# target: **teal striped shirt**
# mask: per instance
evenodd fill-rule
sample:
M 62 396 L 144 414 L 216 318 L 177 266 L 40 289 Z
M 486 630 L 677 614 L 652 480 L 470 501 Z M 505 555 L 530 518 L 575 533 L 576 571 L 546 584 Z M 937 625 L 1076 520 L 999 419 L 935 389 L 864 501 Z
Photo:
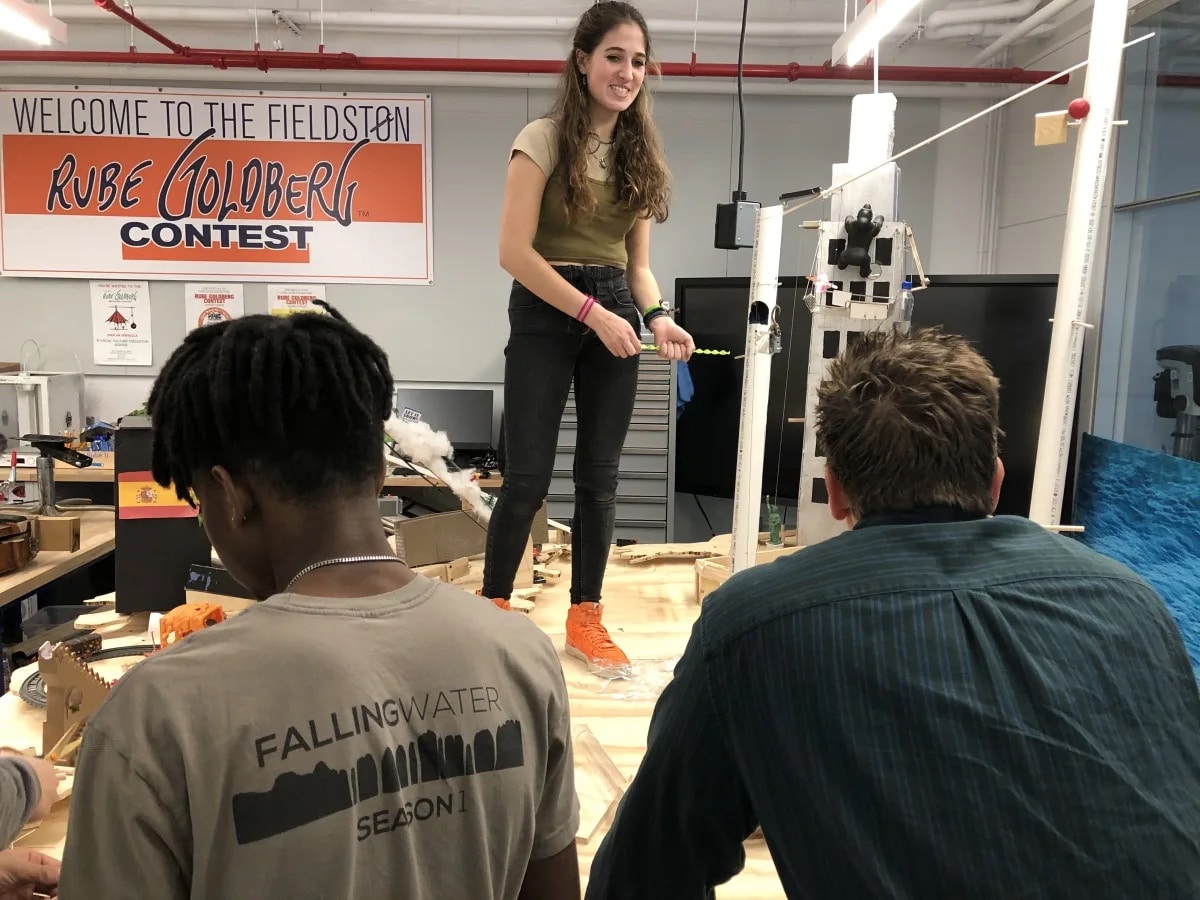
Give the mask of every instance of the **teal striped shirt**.
M 688 646 L 654 711 L 645 759 L 592 866 L 587 900 L 700 899 L 742 869 L 744 838 L 761 825 L 788 898 L 1010 899 L 1019 898 L 1194 898 L 1200 895 L 1200 695 L 1176 624 L 1155 591 L 1126 567 L 1019 517 L 974 518 L 937 509 L 865 520 L 852 531 L 734 577 L 706 600 Z

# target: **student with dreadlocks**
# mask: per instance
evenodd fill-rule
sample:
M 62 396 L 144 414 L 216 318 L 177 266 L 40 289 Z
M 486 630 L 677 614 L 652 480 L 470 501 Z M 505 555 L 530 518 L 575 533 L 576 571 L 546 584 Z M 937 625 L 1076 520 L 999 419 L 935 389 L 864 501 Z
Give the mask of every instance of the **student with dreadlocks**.
M 589 8 L 579 20 L 552 114 L 529 123 L 518 135 L 510 153 L 500 236 L 500 263 L 514 280 L 508 303 L 510 335 L 505 354 L 504 482 L 490 520 L 482 593 L 507 609 L 533 519 L 549 492 L 564 404 L 573 385 L 578 430 L 573 468 L 575 504 L 572 520 L 572 578 L 565 650 L 604 670 L 629 664 L 601 621 L 602 587 L 614 529 L 619 460 L 633 412 L 641 347 L 638 329 L 644 322 L 664 359 L 687 360 L 695 348 L 691 337 L 661 308 L 661 292 L 649 264 L 651 221 L 664 222 L 668 212 L 669 176 L 643 81 L 651 61 L 649 30 L 641 13 L 626 2 L 599 2 Z
M 89 724 L 78 762 L 60 889 L 63 900 L 285 898 L 578 898 L 580 887 L 574 840 L 578 821 L 565 684 L 555 649 L 538 627 L 456 587 L 415 575 L 392 553 L 380 523 L 377 501 L 384 480 L 383 424 L 392 409 L 393 381 L 387 358 L 378 346 L 326 306 L 329 315 L 253 316 L 195 329 L 169 358 L 150 393 L 154 480 L 198 506 L 212 544 L 231 573 L 262 602 L 219 625 L 193 634 L 124 674 Z M 313 442 L 314 420 L 334 439 Z

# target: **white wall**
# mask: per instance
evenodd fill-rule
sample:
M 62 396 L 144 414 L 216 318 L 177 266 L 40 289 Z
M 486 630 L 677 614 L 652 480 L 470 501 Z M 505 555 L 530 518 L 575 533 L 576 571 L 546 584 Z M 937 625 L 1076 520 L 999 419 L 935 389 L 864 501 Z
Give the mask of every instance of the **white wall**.
M 508 279 L 496 263 L 496 233 L 508 144 L 529 116 L 543 112 L 551 98 L 543 91 L 441 88 L 433 91 L 434 254 L 437 285 L 432 288 L 329 285 L 330 299 L 391 349 L 397 381 L 497 385 L 501 379 Z M 663 291 L 670 298 L 677 276 L 746 275 L 751 251 L 725 252 L 711 247 L 715 204 L 727 200 L 736 179 L 736 102 L 734 97 L 663 93 L 655 103 L 674 177 L 675 197 L 670 220 L 653 233 L 653 263 Z M 746 189 L 752 199 L 770 203 L 784 190 L 813 185 L 829 186 L 831 164 L 845 159 L 849 112 L 847 98 L 747 96 Z M 34 339 L 59 361 L 78 355 L 89 375 L 87 413 L 110 420 L 141 404 L 153 374 L 127 369 L 116 372 L 92 366 L 86 282 L 50 279 L 4 279 L 0 284 L 0 311 L 16 326 L 0 333 L 0 358 L 18 359 L 24 341 Z M 979 218 L 960 201 L 978 196 L 980 155 L 971 148 L 969 135 L 964 149 L 932 146 L 903 161 L 902 210 L 914 226 L 927 268 L 943 271 L 973 271 Z M 152 282 L 155 371 L 184 334 L 182 282 Z M 901 99 L 896 148 L 906 147 L 936 131 L 945 118 L 941 100 Z M 808 272 L 812 256 L 811 236 L 795 228 L 785 233 L 782 272 Z M 247 312 L 266 311 L 265 285 L 246 283 Z M 954 228 L 932 229 L 938 219 L 954 221 Z M 939 202 L 947 216 L 936 215 Z
M 1076 141 L 1072 134 L 1065 144 L 1034 147 L 1034 118 L 1037 113 L 1066 109 L 1071 100 L 1082 95 L 1084 76 L 1081 71 L 1072 74 L 1068 85 L 1050 85 L 1006 107 L 1002 112 L 1001 138 L 996 195 L 998 199 L 997 243 L 993 271 L 998 274 L 1032 274 L 1057 273 L 1060 267 L 1064 228 Z M 1089 43 L 1086 34 L 1046 55 L 1029 62 L 1028 66 L 1054 71 L 1063 69 L 1086 58 Z

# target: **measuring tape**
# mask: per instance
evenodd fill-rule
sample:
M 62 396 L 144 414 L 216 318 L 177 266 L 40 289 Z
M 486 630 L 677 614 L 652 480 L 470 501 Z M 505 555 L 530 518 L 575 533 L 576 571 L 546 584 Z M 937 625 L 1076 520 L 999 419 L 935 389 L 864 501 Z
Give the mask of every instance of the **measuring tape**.
M 719 355 L 724 356 L 731 355 L 731 351 L 727 350 L 722 350 L 698 348 L 693 350 L 693 354 L 712 355 L 716 356 Z M 641 344 L 641 348 L 644 350 L 656 351 L 659 349 L 657 345 L 647 344 Z

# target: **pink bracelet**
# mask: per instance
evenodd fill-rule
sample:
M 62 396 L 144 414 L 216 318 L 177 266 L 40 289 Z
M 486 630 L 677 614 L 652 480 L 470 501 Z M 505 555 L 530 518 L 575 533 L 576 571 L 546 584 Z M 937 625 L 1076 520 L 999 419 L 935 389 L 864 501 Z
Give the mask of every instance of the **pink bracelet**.
M 586 297 L 582 307 L 576 316 L 577 321 L 583 322 L 586 318 L 595 302 L 595 298 L 589 295 Z

